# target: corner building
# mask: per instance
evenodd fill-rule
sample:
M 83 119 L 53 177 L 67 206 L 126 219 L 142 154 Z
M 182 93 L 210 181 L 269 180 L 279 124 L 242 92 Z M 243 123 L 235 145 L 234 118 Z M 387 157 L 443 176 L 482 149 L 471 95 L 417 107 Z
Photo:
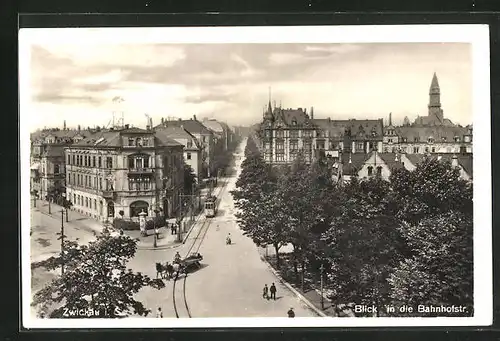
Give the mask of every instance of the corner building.
M 85 139 L 65 149 L 66 167 L 66 194 L 73 204 L 73 209 L 101 221 L 108 221 L 115 217 L 119 217 L 122 210 L 124 218 L 137 219 L 140 212 L 144 211 L 150 216 L 154 215 L 154 210 L 162 208 L 168 218 L 176 215 L 180 208 L 180 197 L 183 187 L 183 146 L 179 143 L 150 129 L 146 130 L 125 126 L 125 129 L 102 132 Z

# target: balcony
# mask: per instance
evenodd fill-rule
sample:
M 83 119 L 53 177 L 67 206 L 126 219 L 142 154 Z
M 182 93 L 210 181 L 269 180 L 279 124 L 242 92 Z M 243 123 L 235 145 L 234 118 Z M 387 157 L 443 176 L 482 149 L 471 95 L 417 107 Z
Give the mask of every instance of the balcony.
M 153 174 L 154 172 L 153 168 L 129 168 L 128 172 L 130 173 L 128 174 Z
M 102 197 L 106 199 L 114 199 L 116 194 L 116 192 L 112 190 L 102 190 L 101 193 Z

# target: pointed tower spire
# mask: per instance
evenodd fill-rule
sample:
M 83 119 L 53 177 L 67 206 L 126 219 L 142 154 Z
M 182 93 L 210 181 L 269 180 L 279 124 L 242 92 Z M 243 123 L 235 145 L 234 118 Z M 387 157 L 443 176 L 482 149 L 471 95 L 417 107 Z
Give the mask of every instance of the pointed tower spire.
M 271 99 L 271 86 L 269 86 L 269 92 L 268 107 L 268 111 L 271 112 L 272 112 Z
M 436 73 L 437 72 L 434 72 L 430 88 L 431 92 L 434 88 L 435 89 L 439 90 L 439 84 L 438 79 Z
M 393 112 L 389 113 L 389 126 L 392 126 L 392 113 Z

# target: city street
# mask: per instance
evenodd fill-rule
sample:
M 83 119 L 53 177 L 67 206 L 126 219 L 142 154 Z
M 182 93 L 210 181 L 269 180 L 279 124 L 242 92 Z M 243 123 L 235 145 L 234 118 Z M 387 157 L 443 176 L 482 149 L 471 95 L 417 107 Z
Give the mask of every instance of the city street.
M 256 245 L 242 233 L 235 221 L 233 200 L 230 191 L 235 188 L 235 183 L 239 175 L 246 139 L 237 150 L 236 159 L 237 173 L 228 179 L 227 188 L 223 191 L 217 216 L 212 221 L 199 252 L 203 255 L 202 268 L 188 275 L 186 283 L 186 298 L 192 317 L 286 317 L 287 310 L 293 307 L 297 317 L 312 317 L 317 315 L 280 283 L 261 259 Z M 134 270 L 143 272 L 151 276 L 156 276 L 155 261 L 172 261 L 176 250 L 184 257 L 202 225 L 203 216 L 184 245 L 176 249 L 157 251 L 138 251 L 137 255 L 129 264 Z M 175 317 L 172 295 L 172 281 L 168 281 L 166 288 L 159 291 L 149 288 L 143 289 L 136 297 L 154 312 L 157 307 L 161 307 L 165 317 Z M 277 288 L 277 301 L 262 299 L 262 289 L 265 283 L 269 286 L 274 282 Z M 231 233 L 232 245 L 225 245 L 225 237 Z M 176 297 L 178 304 L 183 303 L 183 297 Z M 175 284 L 182 287 L 182 279 Z

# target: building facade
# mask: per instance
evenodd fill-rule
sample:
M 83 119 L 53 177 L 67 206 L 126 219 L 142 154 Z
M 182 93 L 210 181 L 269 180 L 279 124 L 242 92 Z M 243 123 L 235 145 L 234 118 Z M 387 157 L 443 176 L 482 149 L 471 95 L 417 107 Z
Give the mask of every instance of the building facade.
M 202 171 L 202 148 L 199 142 L 196 137 L 183 128 L 173 126 L 175 127 L 162 127 L 156 129 L 157 134 L 161 134 L 168 138 L 172 139 L 184 146 L 184 162 L 192 168 L 197 178 L 198 184 L 201 179 Z
M 383 135 L 383 120 L 348 120 L 314 119 L 314 108 L 311 108 L 310 115 L 302 108 L 295 109 L 271 108 L 270 101 L 264 114 L 262 123 L 258 129 L 258 138 L 260 142 L 260 148 L 266 162 L 274 164 L 286 164 L 294 161 L 299 152 L 309 163 L 317 157 L 324 156 L 334 159 L 338 159 L 342 151 L 349 153 L 366 153 L 382 147 Z
M 193 115 L 193 118 L 188 120 L 169 120 L 161 119 L 161 124 L 154 128 L 165 127 L 181 127 L 194 136 L 199 142 L 202 149 L 202 169 L 201 173 L 203 178 L 213 176 L 215 168 L 213 163 L 215 147 L 215 141 L 213 132 L 202 124 L 201 122 L 197 120 L 196 115 Z
M 102 221 L 107 221 L 120 216 L 127 218 L 137 219 L 139 213 L 143 211 L 151 216 L 154 210 L 161 209 L 167 217 L 175 216 L 180 208 L 180 196 L 183 190 L 183 146 L 176 142 L 150 129 L 146 130 L 126 127 L 120 130 L 112 130 L 93 135 L 65 149 L 66 167 L 66 195 L 73 203 L 73 208 L 89 216 Z
M 31 192 L 36 194 L 40 199 L 46 200 L 48 195 L 53 196 L 49 199 L 57 201 L 62 198 L 62 194 L 65 193 L 65 163 L 64 148 L 80 141 L 86 136 L 92 135 L 91 131 L 72 130 L 66 129 L 65 124 L 63 129 L 54 129 L 42 130 L 31 134 L 30 169 L 30 186 Z
M 437 76 L 434 72 L 429 91 L 428 115 L 424 117 L 417 117 L 413 124 L 409 124 L 409 119 L 405 118 L 402 126 L 394 126 L 392 122 L 392 114 L 389 114 L 388 124 L 384 130 L 384 139 L 383 152 L 403 152 L 409 154 L 444 153 L 473 153 L 473 129 L 471 124 L 465 127 L 455 124 L 450 120 L 444 117 L 440 99 L 441 94 Z

